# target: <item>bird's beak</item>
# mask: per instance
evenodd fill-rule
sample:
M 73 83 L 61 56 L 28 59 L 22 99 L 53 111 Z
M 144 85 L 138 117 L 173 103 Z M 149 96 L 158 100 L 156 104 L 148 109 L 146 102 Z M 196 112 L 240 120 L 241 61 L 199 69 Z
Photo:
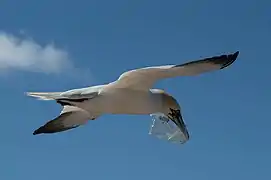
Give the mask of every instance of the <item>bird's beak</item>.
M 180 112 L 178 115 L 179 116 L 174 116 L 174 118 L 172 118 L 172 120 L 177 126 L 181 131 L 183 134 L 187 142 L 188 139 L 189 141 L 189 133 L 183 120 L 183 118 Z

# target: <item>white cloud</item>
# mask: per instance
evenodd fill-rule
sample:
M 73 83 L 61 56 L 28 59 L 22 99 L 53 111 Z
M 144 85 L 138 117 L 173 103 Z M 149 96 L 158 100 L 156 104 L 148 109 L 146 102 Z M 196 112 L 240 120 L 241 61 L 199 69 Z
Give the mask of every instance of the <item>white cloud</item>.
M 10 34 L 4 32 L 0 32 L 0 71 L 21 70 L 26 71 L 48 73 L 58 73 L 67 68 L 71 68 L 72 64 L 69 58 L 69 54 L 64 50 L 58 48 L 53 44 L 48 44 L 43 46 L 32 40 L 27 38 L 20 38 Z

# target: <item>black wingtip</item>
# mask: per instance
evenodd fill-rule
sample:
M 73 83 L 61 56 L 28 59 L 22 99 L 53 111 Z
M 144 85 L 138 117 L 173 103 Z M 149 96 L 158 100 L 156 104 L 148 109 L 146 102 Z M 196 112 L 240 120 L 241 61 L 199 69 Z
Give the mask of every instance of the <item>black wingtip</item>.
M 43 133 L 43 126 L 37 129 L 33 132 L 33 135 L 37 135 Z
M 236 57 L 234 58 L 237 58 L 239 54 L 239 51 L 237 51 L 232 55 Z
M 239 51 L 236 51 L 235 53 L 228 55 L 227 59 L 229 60 L 220 68 L 223 69 L 231 65 L 237 58 L 239 54 Z

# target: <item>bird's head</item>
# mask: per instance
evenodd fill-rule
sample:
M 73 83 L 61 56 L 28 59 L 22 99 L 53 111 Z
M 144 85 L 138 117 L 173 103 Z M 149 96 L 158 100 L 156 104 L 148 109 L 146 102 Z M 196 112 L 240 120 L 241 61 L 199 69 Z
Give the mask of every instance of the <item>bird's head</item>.
M 189 139 L 189 133 L 187 129 L 186 125 L 184 122 L 181 111 L 181 108 L 179 104 L 175 98 L 167 93 L 163 91 L 159 92 L 162 98 L 162 113 L 168 117 L 168 119 L 169 119 L 174 122 L 179 129 L 180 129 L 187 140 Z

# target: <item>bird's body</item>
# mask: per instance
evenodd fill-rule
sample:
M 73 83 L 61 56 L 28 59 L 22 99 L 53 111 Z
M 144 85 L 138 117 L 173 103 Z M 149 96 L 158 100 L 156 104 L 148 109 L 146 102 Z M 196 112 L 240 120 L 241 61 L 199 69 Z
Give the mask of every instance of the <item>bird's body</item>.
M 158 104 L 155 103 L 155 98 L 153 98 L 154 95 L 150 92 L 126 89 L 117 89 L 117 90 L 101 92 L 97 98 L 81 103 L 77 104 L 79 105 L 77 106 L 88 110 L 89 111 L 93 111 L 106 113 L 111 114 L 150 114 L 154 112 L 157 108 Z
M 88 111 L 97 114 L 151 114 L 157 112 L 163 112 L 163 101 L 168 95 L 161 90 L 155 89 L 151 89 L 148 91 L 135 90 L 127 88 L 115 89 L 108 91 L 101 88 L 97 96 L 91 99 L 80 102 L 72 102 L 72 104 Z M 63 99 L 62 102 L 65 102 Z
M 104 114 L 134 114 L 143 115 L 157 113 L 163 113 L 179 127 L 188 141 L 189 137 L 189 134 L 183 121 L 179 104 L 175 98 L 164 91 L 160 89 L 152 89 L 153 84 L 157 81 L 161 79 L 179 76 L 188 76 L 195 75 L 214 70 L 222 69 L 228 66 L 234 62 L 238 56 L 239 52 L 233 54 L 217 56 L 187 63 L 179 65 L 171 65 L 151 67 L 137 69 L 125 72 L 117 80 L 107 84 L 71 90 L 63 92 L 30 92 L 28 95 L 44 100 L 54 100 L 63 106 L 63 109 L 60 115 L 35 131 L 34 134 L 59 132 L 74 128 L 84 124 L 90 119 L 93 120 Z

